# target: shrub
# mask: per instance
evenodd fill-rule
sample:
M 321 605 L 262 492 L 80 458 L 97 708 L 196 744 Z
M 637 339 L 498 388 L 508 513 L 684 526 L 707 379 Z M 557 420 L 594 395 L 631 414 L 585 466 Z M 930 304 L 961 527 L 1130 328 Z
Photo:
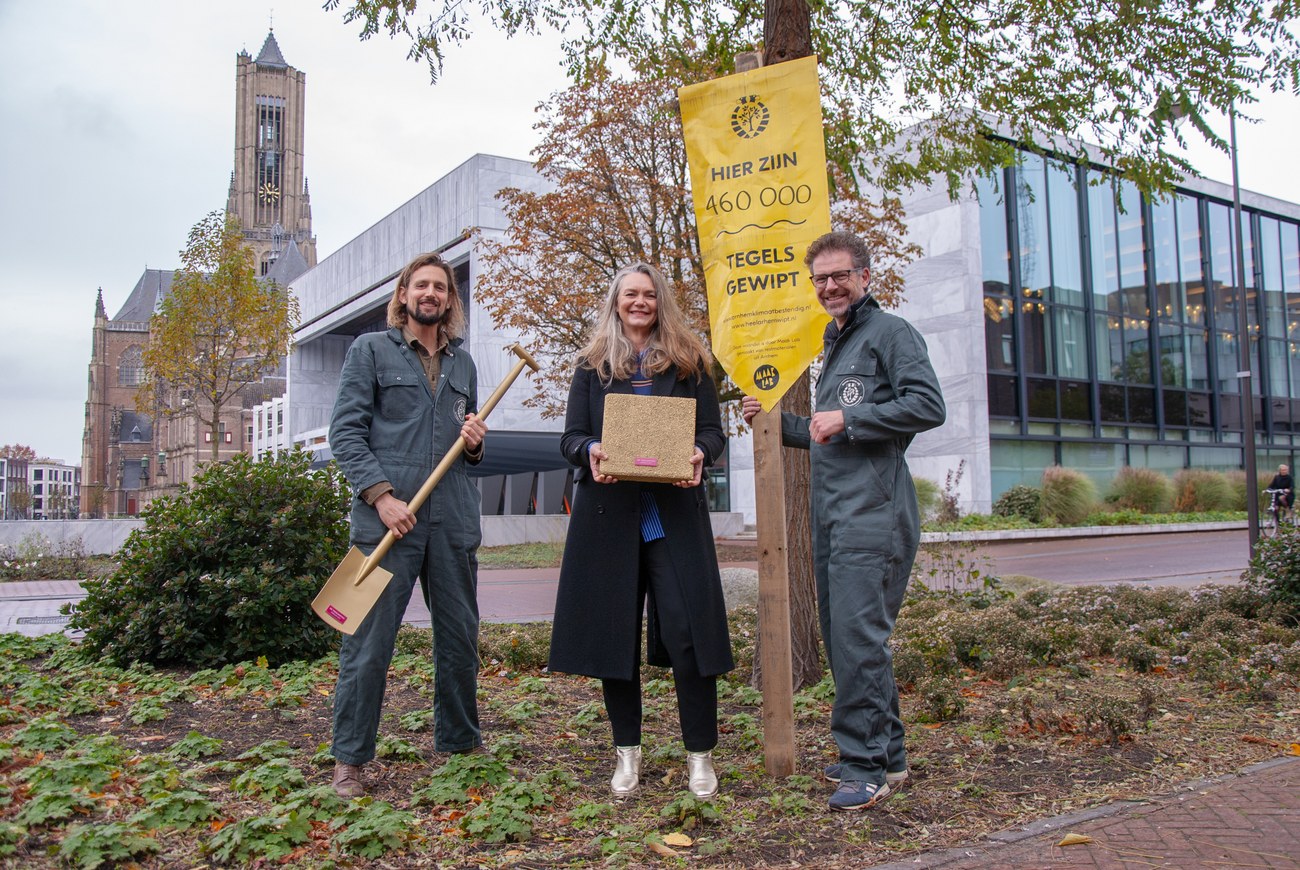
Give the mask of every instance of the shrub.
M 1247 476 L 1244 470 L 1224 472 L 1224 476 L 1228 481 L 1231 492 L 1231 510 L 1247 511 L 1247 494 L 1246 490 Z M 1256 488 L 1258 508 L 1262 514 L 1268 510 L 1270 503 L 1270 498 L 1265 491 L 1272 480 L 1272 472 L 1259 475 Z
M 1042 478 L 1042 491 L 1041 512 L 1044 517 L 1054 517 L 1061 525 L 1079 525 L 1093 510 L 1098 501 L 1096 489 L 1091 480 L 1078 471 L 1057 466 L 1050 466 L 1044 470 Z
M 1261 594 L 1281 611 L 1280 615 L 1290 621 L 1300 621 L 1300 534 L 1284 533 L 1272 538 L 1261 538 L 1249 563 L 1245 577 L 1248 585 Z
M 86 633 L 82 649 L 90 657 L 106 657 L 120 666 L 141 662 L 209 667 L 264 657 L 272 662 L 318 657 L 333 649 L 338 635 L 310 611 L 310 602 L 346 552 L 348 492 L 335 466 L 313 472 L 307 452 L 297 450 L 257 464 L 243 454 L 228 462 L 208 467 L 174 497 L 155 500 L 142 514 L 146 525 L 132 533 L 119 553 L 120 568 L 107 579 L 86 583 L 87 596 L 72 616 L 71 626 Z
M 1185 469 L 1176 475 L 1174 481 L 1175 496 L 1174 509 L 1180 512 L 1220 511 L 1233 509 L 1233 499 L 1232 488 L 1226 476 L 1219 472 L 1195 469 Z
M 940 486 L 935 482 L 926 478 L 914 477 L 913 481 L 916 492 L 919 514 L 923 522 L 927 521 L 937 510 L 940 500 Z
M 1025 485 L 1015 485 L 1004 492 L 995 502 L 992 509 L 994 515 L 1004 517 L 1020 517 L 1033 522 L 1039 522 L 1042 498 L 1042 491 L 1037 488 Z
M 1173 488 L 1168 478 L 1158 471 L 1148 468 L 1137 468 L 1126 466 L 1120 470 L 1112 482 L 1106 498 L 1107 502 L 1121 510 L 1132 510 L 1144 513 L 1167 513 L 1173 503 Z

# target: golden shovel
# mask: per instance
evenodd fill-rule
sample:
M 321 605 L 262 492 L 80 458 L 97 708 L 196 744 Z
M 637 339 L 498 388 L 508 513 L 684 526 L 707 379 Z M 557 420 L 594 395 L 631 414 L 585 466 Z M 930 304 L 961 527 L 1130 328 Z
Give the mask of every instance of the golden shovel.
M 392 573 L 377 566 L 396 540 L 390 529 L 376 548 L 367 556 L 354 545 L 312 602 L 313 611 L 330 626 L 350 635 L 354 633 L 392 578 Z M 526 365 L 536 372 L 540 366 L 521 345 L 516 343 L 505 349 L 521 357 L 512 370 L 496 389 L 478 412 L 479 420 L 486 418 Z M 420 489 L 408 503 L 409 510 L 414 514 L 424 502 L 449 468 L 464 450 L 465 440 L 461 436 L 447 452 Z

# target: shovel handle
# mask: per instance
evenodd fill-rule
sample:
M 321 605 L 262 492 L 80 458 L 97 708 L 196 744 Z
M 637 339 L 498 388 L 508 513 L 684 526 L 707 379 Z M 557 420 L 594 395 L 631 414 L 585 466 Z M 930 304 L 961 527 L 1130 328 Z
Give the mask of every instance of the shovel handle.
M 505 348 L 520 358 L 505 379 L 501 382 L 484 404 L 476 416 L 481 420 L 486 418 L 526 366 L 535 372 L 540 370 L 539 365 L 523 346 L 517 343 Z M 464 450 L 466 445 L 464 437 L 460 435 L 421 487 L 408 503 L 408 508 L 413 514 L 419 509 L 451 466 Z M 361 565 L 353 585 L 359 585 L 374 569 L 391 548 L 396 539 L 391 528 L 381 541 Z

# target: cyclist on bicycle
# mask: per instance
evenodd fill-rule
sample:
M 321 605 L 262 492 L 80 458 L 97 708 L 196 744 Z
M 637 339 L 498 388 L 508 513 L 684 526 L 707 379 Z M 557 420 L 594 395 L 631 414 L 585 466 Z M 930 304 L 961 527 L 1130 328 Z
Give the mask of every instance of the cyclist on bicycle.
M 1279 490 L 1278 499 L 1280 519 L 1290 513 L 1295 500 L 1294 481 L 1290 473 L 1289 466 L 1283 464 L 1278 467 L 1277 473 L 1273 478 L 1268 487 L 1271 490 Z

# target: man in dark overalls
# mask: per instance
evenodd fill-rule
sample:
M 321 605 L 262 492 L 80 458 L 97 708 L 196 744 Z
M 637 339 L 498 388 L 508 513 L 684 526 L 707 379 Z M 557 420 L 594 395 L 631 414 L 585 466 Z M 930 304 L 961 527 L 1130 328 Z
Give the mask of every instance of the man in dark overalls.
M 833 810 L 858 810 L 876 805 L 908 776 L 903 731 L 888 642 L 904 597 L 919 541 L 920 521 L 914 486 L 903 454 L 915 435 L 944 423 L 946 409 L 924 340 L 908 322 L 884 311 L 869 293 L 870 259 L 866 243 L 848 232 L 830 232 L 811 243 L 805 258 L 818 299 L 833 320 L 826 328 L 824 358 L 811 418 L 782 413 L 783 444 L 810 450 L 812 546 L 821 630 L 836 689 L 831 725 L 841 760 L 825 769 L 826 777 L 840 784 L 828 803 Z M 741 407 L 747 422 L 761 409 L 757 399 L 746 396 Z
M 346 356 L 330 427 L 330 448 L 355 492 L 351 516 L 351 543 L 369 553 L 390 529 L 397 540 L 379 565 L 394 576 L 354 635 L 343 635 L 334 705 L 333 754 L 336 760 L 333 788 L 343 798 L 364 794 L 360 767 L 373 758 L 386 679 L 397 633 L 417 577 L 421 580 L 432 619 L 435 663 L 435 748 L 442 752 L 466 752 L 481 745 L 476 698 L 478 663 L 477 549 L 481 541 L 479 495 L 464 466 L 482 460 L 485 425 L 477 417 L 477 372 L 470 354 L 460 347 L 465 318 L 450 266 L 435 254 L 424 254 L 402 271 L 388 309 L 388 331 L 358 336 Z M 458 438 L 464 436 L 465 449 L 416 513 L 407 504 Z

